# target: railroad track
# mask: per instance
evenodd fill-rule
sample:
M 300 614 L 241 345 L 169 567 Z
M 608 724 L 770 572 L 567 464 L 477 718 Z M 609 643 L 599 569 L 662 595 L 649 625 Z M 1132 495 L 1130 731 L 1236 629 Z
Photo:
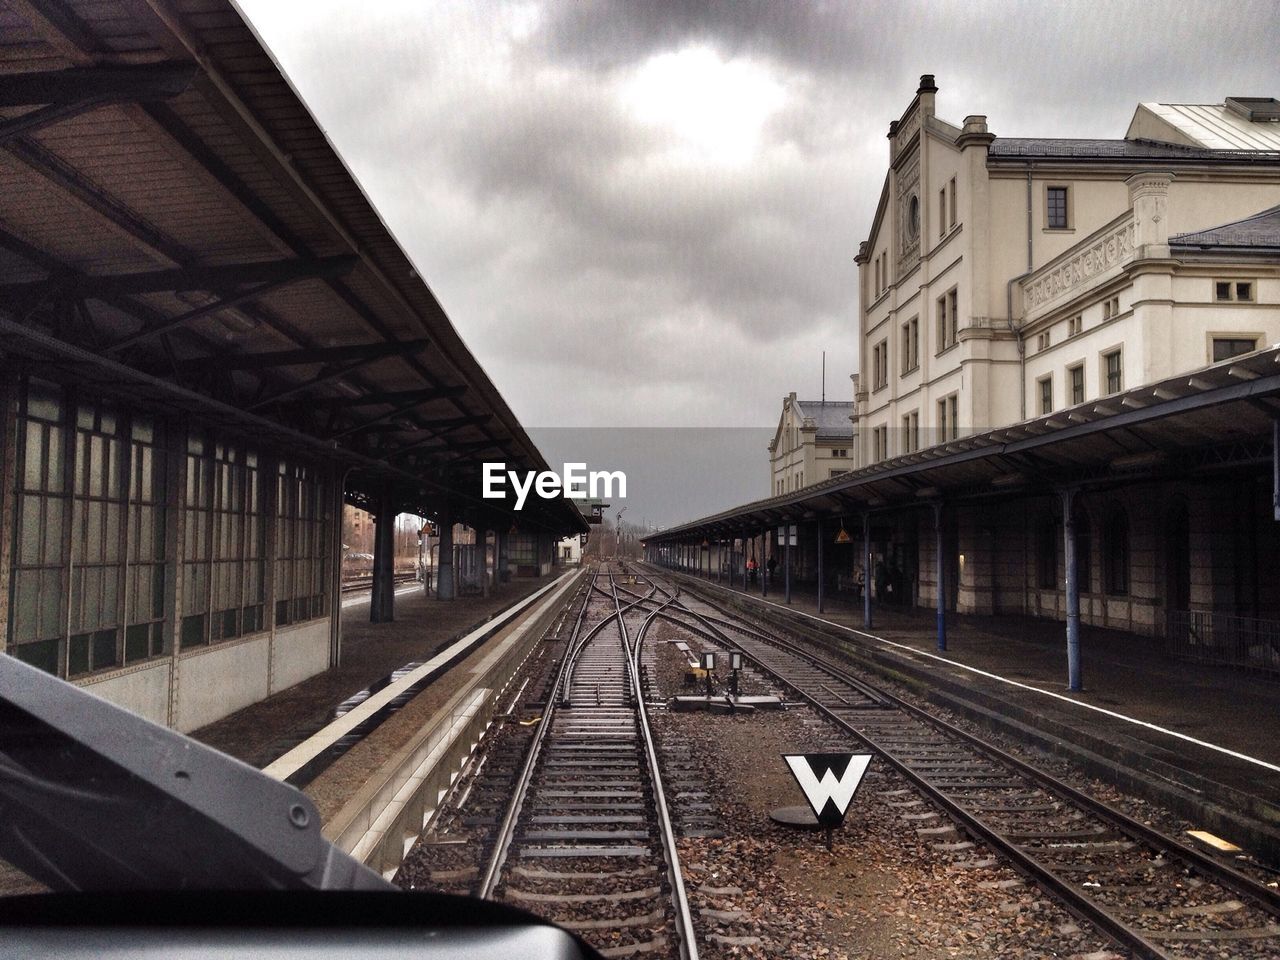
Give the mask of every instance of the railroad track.
M 343 594 L 362 590 L 370 589 L 374 578 L 370 574 L 351 577 L 342 579 L 342 589 Z M 394 578 L 394 584 L 398 585 L 416 581 L 416 575 L 411 572 L 406 573 L 397 573 Z
M 1232 868 L 1121 812 L 826 659 L 808 647 L 741 621 L 741 617 L 703 596 L 661 587 L 659 578 L 649 577 L 651 593 L 626 592 L 628 600 L 716 645 L 736 650 L 843 730 L 862 741 L 913 785 L 916 793 L 888 799 L 950 849 L 944 815 L 994 853 L 1000 854 L 1078 917 L 1085 920 L 1135 956 L 1163 960 L 1204 957 L 1255 960 L 1280 956 L 1280 892 L 1257 882 Z
M 561 666 L 475 888 L 479 896 L 504 900 L 546 916 L 595 944 L 604 956 L 663 957 L 695 960 L 698 954 L 654 740 L 651 732 L 640 677 L 640 644 L 630 636 L 626 616 L 642 604 L 661 607 L 653 589 L 624 604 L 610 573 L 594 575 Z

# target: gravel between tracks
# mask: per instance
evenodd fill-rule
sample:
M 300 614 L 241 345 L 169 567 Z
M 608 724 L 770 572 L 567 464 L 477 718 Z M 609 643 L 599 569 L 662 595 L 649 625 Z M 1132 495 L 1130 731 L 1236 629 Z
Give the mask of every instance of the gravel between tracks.
M 990 862 L 983 848 L 970 846 L 895 774 L 872 765 L 830 854 L 818 834 L 791 831 L 772 824 L 767 813 L 775 807 L 804 804 L 803 796 L 782 763 L 780 754 L 855 745 L 805 706 L 779 711 L 746 716 L 661 713 L 654 724 L 664 742 L 692 744 L 727 835 L 717 839 L 685 838 L 680 841 L 682 862 L 705 958 L 744 957 L 920 958 L 1109 956 L 1104 940 L 1090 931 L 1080 931 L 1072 917 L 1005 865 Z M 683 691 L 684 657 L 670 644 L 662 644 L 658 670 L 660 681 Z M 766 683 L 748 676 L 742 692 L 766 692 Z M 681 637 L 676 627 L 667 624 L 654 635 L 659 640 Z M 705 644 L 683 634 L 695 653 Z M 943 828 L 942 834 L 918 833 Z

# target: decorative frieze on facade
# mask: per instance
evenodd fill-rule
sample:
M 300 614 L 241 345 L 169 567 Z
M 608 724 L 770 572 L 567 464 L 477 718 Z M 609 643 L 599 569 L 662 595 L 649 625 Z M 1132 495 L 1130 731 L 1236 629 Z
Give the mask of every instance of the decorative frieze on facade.
M 902 278 L 916 265 L 920 256 L 920 221 L 922 210 L 922 202 L 919 196 L 920 165 L 918 156 L 897 175 L 897 228 L 898 248 L 897 277 Z
M 1111 226 L 1049 264 L 1023 283 L 1025 311 L 1029 312 L 1066 296 L 1092 281 L 1096 277 L 1133 258 L 1135 247 L 1135 226 L 1133 216 L 1129 215 L 1121 222 Z
M 894 135 L 891 141 L 891 162 L 895 160 L 912 146 L 921 128 L 921 123 L 919 110 L 914 110 L 895 127 Z

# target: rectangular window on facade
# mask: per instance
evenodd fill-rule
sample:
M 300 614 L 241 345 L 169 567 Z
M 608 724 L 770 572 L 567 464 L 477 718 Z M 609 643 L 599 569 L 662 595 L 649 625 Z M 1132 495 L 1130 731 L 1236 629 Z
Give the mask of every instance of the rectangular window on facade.
M 1083 403 L 1085 398 L 1084 368 L 1083 363 L 1072 367 L 1068 369 L 1068 373 L 1071 395 L 1071 403 L 1074 405 Z
M 916 370 L 919 365 L 919 317 L 914 317 L 902 325 L 902 347 L 903 363 L 902 370 L 904 374 Z
M 881 288 L 880 265 L 879 257 L 877 256 L 874 262 L 874 297 L 878 298 Z
M 163 618 L 165 529 L 163 499 L 163 458 L 155 424 L 143 416 L 128 417 L 108 405 L 87 401 L 74 403 L 55 386 L 31 382 L 24 386 L 18 411 L 16 491 L 18 515 L 13 557 L 14 603 L 10 620 L 9 653 L 61 677 L 71 678 L 114 668 L 164 652 Z
M 888 429 L 886 425 L 873 428 L 873 456 L 875 461 L 882 461 L 888 458 Z
M 954 395 L 941 399 L 937 402 L 938 418 L 938 428 L 939 442 L 947 442 L 958 439 L 958 395 Z
M 1048 349 L 1051 343 L 1050 331 L 1046 331 L 1038 335 L 1037 346 L 1037 352 L 1043 352 Z
M 1123 388 L 1122 365 L 1122 351 L 1118 349 L 1103 355 L 1104 371 L 1104 376 L 1106 387 L 1106 391 L 1108 395 L 1120 392 Z
M 947 188 L 945 187 L 939 192 L 939 238 L 945 237 L 947 230 Z
M 1082 315 L 1076 315 L 1068 320 L 1068 331 L 1067 336 L 1072 337 L 1081 333 L 1082 329 Z
M 873 388 L 877 390 L 884 388 L 888 382 L 888 351 L 887 340 L 883 340 L 873 348 Z
M 956 178 L 951 178 L 949 186 L 949 206 L 948 225 L 950 229 L 955 227 L 957 220 L 957 207 Z
M 1215 300 L 1222 302 L 1252 302 L 1254 298 L 1254 285 L 1252 281 L 1215 281 L 1214 287 L 1215 295 Z
M 186 518 L 183 575 L 181 645 L 194 646 L 216 643 L 265 629 L 265 492 L 257 453 L 195 434 L 188 438 Z
M 957 343 L 958 321 L 958 292 L 955 288 L 937 299 L 937 330 L 938 352 L 945 350 Z
M 1040 414 L 1045 415 L 1053 413 L 1053 388 L 1051 376 L 1047 376 L 1038 380 L 1039 390 L 1039 398 Z
M 1046 225 L 1048 229 L 1069 229 L 1068 186 L 1047 186 L 1046 191 Z
M 1218 362 L 1252 352 L 1257 348 L 1257 338 L 1223 338 L 1215 337 L 1212 341 L 1212 362 Z
M 296 463 L 281 462 L 277 472 L 276 531 L 276 622 L 277 626 L 326 616 L 328 609 L 327 554 L 328 511 L 326 505 L 327 486 L 315 468 Z
M 902 417 L 903 441 L 903 453 L 917 452 L 920 448 L 919 435 L 919 417 L 918 412 L 914 411 Z

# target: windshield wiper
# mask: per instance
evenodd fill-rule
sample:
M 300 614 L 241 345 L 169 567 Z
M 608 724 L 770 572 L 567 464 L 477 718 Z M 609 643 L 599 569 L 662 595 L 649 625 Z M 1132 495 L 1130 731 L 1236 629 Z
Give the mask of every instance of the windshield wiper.
M 51 888 L 58 891 L 151 890 L 393 890 L 392 884 L 325 840 L 316 807 L 302 791 L 264 775 L 255 768 L 139 716 L 9 656 L 0 654 L 0 857 Z

